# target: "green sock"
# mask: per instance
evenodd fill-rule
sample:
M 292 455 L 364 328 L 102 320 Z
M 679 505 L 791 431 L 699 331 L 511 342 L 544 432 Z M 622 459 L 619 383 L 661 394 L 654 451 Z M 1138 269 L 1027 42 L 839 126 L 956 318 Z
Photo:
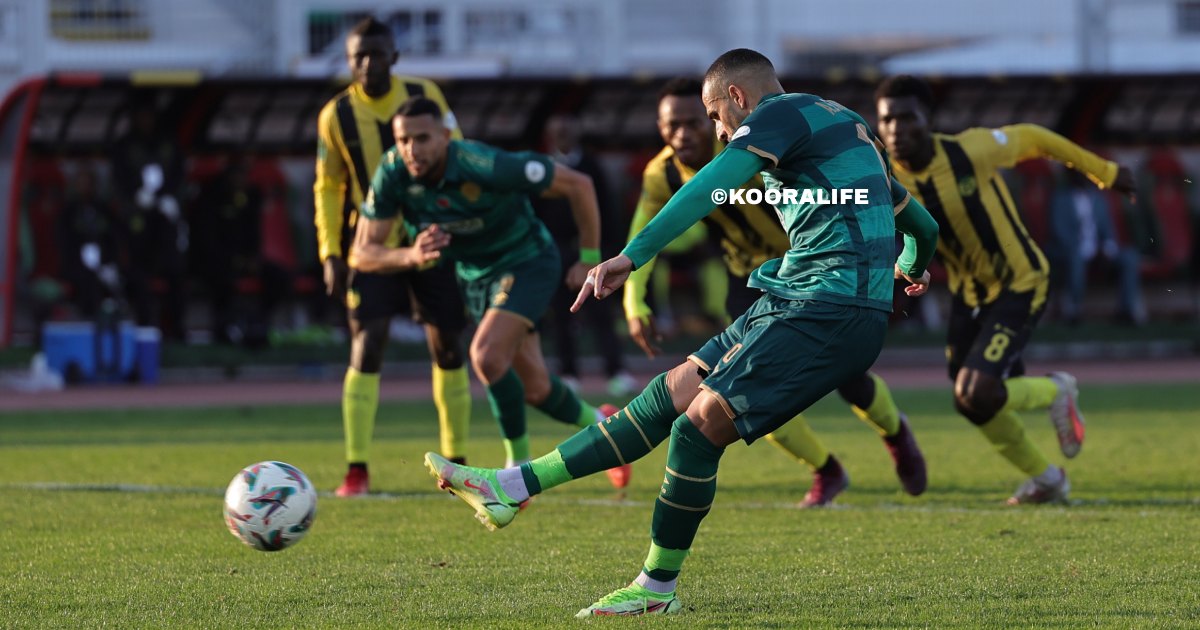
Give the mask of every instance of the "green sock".
M 509 369 L 499 380 L 487 386 L 487 394 L 494 417 L 499 425 L 501 434 L 504 440 L 507 456 L 512 460 L 523 460 L 529 458 L 528 438 L 526 432 L 524 389 L 522 382 L 513 370 Z
M 724 449 L 715 445 L 694 426 L 686 414 L 681 414 L 673 425 L 664 480 L 654 510 L 651 531 L 653 544 L 676 553 L 649 558 L 643 570 L 651 579 L 662 581 L 674 580 L 679 574 L 683 560 L 692 544 L 700 523 L 711 509 L 717 486 L 716 480 L 718 465 Z
M 1028 476 L 1037 476 L 1047 469 L 1049 462 L 1037 447 L 1027 437 L 1023 424 L 1018 416 L 1010 411 L 1002 411 L 993 418 L 979 427 L 981 431 L 1003 457 Z
M 643 392 L 618 413 L 601 423 L 591 423 L 585 428 L 563 442 L 552 452 L 521 466 L 522 476 L 532 496 L 568 481 L 634 461 L 651 451 L 669 435 L 672 420 L 678 416 L 666 385 L 665 373 L 654 378 Z
M 555 375 L 549 375 L 550 391 L 545 400 L 535 407 L 554 420 L 568 424 L 584 427 L 595 423 L 594 408 L 583 403 L 576 394 Z M 588 421 L 582 422 L 585 415 Z
M 650 549 L 642 570 L 647 576 L 657 580 L 656 576 L 670 576 L 665 581 L 673 580 L 679 573 L 684 561 L 691 551 L 687 549 L 680 550 L 663 548 L 651 541 Z
M 1047 408 L 1058 394 L 1058 386 L 1053 380 L 1047 377 L 1014 377 L 1006 380 L 1007 399 L 1004 410 L 1017 412 L 1039 410 Z

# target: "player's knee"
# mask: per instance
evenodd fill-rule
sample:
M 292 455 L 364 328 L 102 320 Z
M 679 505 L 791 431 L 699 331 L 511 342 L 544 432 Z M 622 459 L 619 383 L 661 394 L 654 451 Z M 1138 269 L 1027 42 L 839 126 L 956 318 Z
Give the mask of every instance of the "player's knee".
M 524 385 L 525 397 L 525 402 L 532 406 L 538 406 L 545 402 L 549 396 L 551 387 L 548 378 L 542 378 L 522 379 Z
M 452 331 L 448 331 L 431 326 L 426 326 L 427 339 L 431 354 L 436 365 L 443 370 L 454 370 L 462 367 L 464 362 L 459 333 Z
M 382 327 L 372 323 L 362 326 L 355 334 L 352 340 L 351 359 L 351 366 L 360 372 L 369 373 L 378 373 L 381 369 L 387 338 L 386 321 Z
M 875 395 L 875 384 L 870 372 L 865 372 L 840 385 L 837 390 L 839 394 L 847 403 L 863 409 L 870 407 Z
M 973 378 L 967 377 L 956 380 L 955 389 L 955 407 L 961 414 L 974 424 L 981 425 L 992 419 L 1003 407 L 1006 401 L 1006 392 L 1001 381 L 988 378 Z
M 472 346 L 472 353 L 471 360 L 473 368 L 478 377 L 486 383 L 493 383 L 499 380 L 511 367 L 511 360 L 500 353 L 495 347 L 486 345 Z
M 722 400 L 717 396 L 707 391 L 701 391 L 695 398 L 687 410 L 687 417 L 698 430 L 716 446 L 723 447 L 735 442 L 739 437 L 732 419 L 732 415 Z
M 688 409 L 700 391 L 698 387 L 703 379 L 697 366 L 689 361 L 686 361 L 667 372 L 666 379 L 666 386 L 671 398 L 675 411 L 681 413 Z

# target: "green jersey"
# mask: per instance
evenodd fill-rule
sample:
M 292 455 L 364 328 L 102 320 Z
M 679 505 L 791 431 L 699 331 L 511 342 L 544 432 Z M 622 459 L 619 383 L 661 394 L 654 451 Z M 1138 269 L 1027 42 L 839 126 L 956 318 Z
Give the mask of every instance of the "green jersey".
M 477 142 L 452 140 L 448 149 L 446 169 L 441 181 L 434 183 L 417 180 L 411 177 L 395 146 L 385 153 L 375 174 L 361 213 L 367 219 L 401 219 L 411 238 L 434 223 L 451 234 L 451 241 L 442 254 L 455 262 L 458 276 L 468 282 L 538 257 L 553 242 L 546 228 L 535 215 L 529 201 L 529 195 L 542 193 L 553 179 L 554 163 L 550 157 L 532 152 L 508 152 Z
M 782 200 L 774 206 L 791 244 L 782 257 L 768 261 L 753 272 L 748 284 L 789 300 L 810 299 L 891 310 L 894 266 L 896 261 L 894 209 L 908 194 L 893 178 L 875 137 L 861 117 L 838 104 L 809 94 L 776 94 L 765 97 L 734 134 L 726 149 L 748 151 L 772 162 L 762 173 L 767 190 L 777 190 Z M 849 190 L 862 191 L 848 201 L 843 194 Z

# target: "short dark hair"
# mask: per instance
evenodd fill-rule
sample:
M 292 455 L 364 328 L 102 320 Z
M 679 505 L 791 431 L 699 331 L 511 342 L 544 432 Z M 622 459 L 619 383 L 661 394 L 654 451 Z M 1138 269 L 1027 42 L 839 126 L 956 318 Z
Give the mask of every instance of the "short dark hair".
M 699 80 L 689 77 L 677 77 L 671 79 L 664 84 L 659 92 L 658 100 L 660 101 L 669 96 L 674 96 L 678 97 L 689 96 L 702 97 L 702 84 Z
M 397 117 L 415 117 L 425 115 L 431 115 L 437 120 L 441 121 L 443 114 L 442 109 L 436 102 L 429 98 L 424 96 L 413 96 L 404 101 L 399 107 L 393 116 L 393 119 Z
M 710 66 L 706 72 L 704 78 L 706 82 L 716 80 L 724 80 L 731 75 L 749 71 L 775 74 L 774 66 L 767 57 L 756 51 L 745 48 L 740 48 L 728 51 L 717 58 Z
M 349 35 L 356 35 L 361 37 L 384 36 L 390 39 L 394 38 L 392 30 L 388 25 L 380 21 L 373 16 L 368 16 L 360 21 L 350 30 Z
M 874 98 L 876 102 L 883 98 L 894 98 L 915 97 L 929 112 L 933 111 L 935 102 L 932 91 L 928 83 L 921 79 L 912 75 L 903 74 L 889 77 L 879 84 L 874 94 Z

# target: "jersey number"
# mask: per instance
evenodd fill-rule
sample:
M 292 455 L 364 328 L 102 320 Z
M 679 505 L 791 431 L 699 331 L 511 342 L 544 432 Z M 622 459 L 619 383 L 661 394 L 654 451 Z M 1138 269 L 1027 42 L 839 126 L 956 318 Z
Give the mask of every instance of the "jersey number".
M 1005 351 L 1012 340 L 1006 333 L 995 333 L 992 337 L 989 343 L 984 350 L 983 355 L 986 360 L 994 363 L 999 361 L 1003 358 Z

